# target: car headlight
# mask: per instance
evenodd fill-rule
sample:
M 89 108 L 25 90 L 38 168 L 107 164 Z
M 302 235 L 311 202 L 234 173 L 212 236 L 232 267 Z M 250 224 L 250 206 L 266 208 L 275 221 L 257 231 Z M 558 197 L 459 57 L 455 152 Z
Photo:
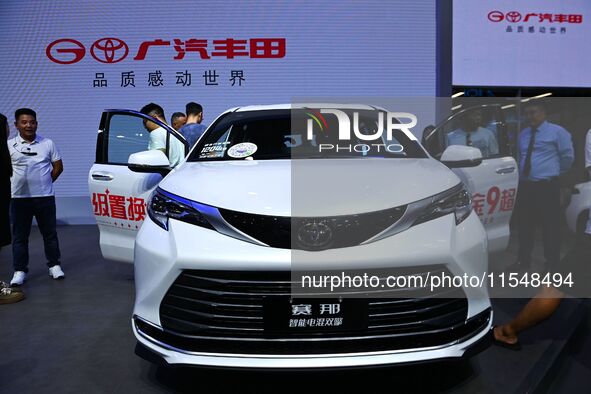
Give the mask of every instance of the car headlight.
M 157 225 L 166 230 L 169 228 L 168 219 L 173 219 L 196 225 L 202 227 L 214 230 L 214 228 L 207 220 L 203 214 L 196 209 L 190 201 L 163 191 L 157 188 L 152 195 L 148 207 L 148 215 Z
M 418 224 L 444 216 L 454 212 L 456 225 L 459 224 L 469 216 L 472 210 L 472 200 L 470 192 L 466 189 L 464 185 L 460 184 L 452 189 L 431 197 L 431 202 L 418 217 L 414 224 Z

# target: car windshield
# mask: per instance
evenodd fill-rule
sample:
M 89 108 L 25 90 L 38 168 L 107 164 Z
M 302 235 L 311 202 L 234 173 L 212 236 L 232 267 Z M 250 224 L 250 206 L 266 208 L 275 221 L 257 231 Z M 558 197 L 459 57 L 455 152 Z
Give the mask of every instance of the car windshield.
M 358 113 L 356 132 L 353 125 L 353 111 L 344 110 L 350 117 L 350 140 L 339 139 L 339 125 L 336 115 L 324 115 L 314 110 L 287 110 L 266 110 L 235 112 L 228 113 L 218 119 L 208 130 L 190 154 L 188 161 L 251 160 L 340 158 L 423 158 L 428 157 L 417 141 L 411 139 L 399 130 L 393 130 L 390 140 L 384 130 L 376 139 L 361 139 L 357 134 L 367 136 L 376 135 L 378 127 L 378 110 L 370 110 L 354 111 Z

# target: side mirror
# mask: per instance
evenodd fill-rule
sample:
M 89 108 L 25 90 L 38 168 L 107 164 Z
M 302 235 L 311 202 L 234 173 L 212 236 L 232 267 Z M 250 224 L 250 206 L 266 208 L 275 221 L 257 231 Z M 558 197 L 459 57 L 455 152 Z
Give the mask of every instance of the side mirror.
M 449 168 L 472 167 L 476 167 L 482 163 L 482 152 L 477 148 L 460 145 L 451 145 L 446 148 L 441 157 L 441 162 Z
M 159 173 L 163 176 L 167 175 L 172 170 L 168 159 L 162 150 L 150 150 L 148 151 L 143 151 L 131 154 L 128 160 L 128 167 L 132 172 L 147 173 Z

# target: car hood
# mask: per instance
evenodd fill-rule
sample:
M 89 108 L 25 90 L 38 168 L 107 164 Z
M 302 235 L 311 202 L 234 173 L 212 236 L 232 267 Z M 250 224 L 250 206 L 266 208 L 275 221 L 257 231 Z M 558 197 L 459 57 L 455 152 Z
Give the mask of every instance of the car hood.
M 310 217 L 348 215 L 376 211 L 407 204 L 437 194 L 458 184 L 460 180 L 453 172 L 436 160 L 428 158 L 418 159 L 384 159 L 358 158 L 354 159 L 331 159 L 247 161 L 187 162 L 180 166 L 161 182 L 160 187 L 169 192 L 194 201 L 213 206 L 243 212 L 280 216 L 305 216 Z

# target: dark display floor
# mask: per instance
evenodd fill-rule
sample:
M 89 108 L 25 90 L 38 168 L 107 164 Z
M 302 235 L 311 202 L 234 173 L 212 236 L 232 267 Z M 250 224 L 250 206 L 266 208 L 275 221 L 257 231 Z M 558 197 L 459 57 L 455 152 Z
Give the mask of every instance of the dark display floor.
M 97 226 L 72 226 L 58 228 L 66 277 L 65 281 L 54 281 L 48 275 L 42 252 L 42 243 L 36 227 L 32 233 L 30 275 L 24 287 L 27 299 L 17 304 L 0 306 L 0 392 L 31 393 L 75 393 L 238 392 L 242 393 L 281 392 L 350 392 L 359 382 L 367 387 L 363 392 L 521 393 L 529 392 L 591 393 L 591 342 L 586 302 L 572 299 L 565 300 L 557 313 L 544 323 L 522 335 L 523 350 L 516 352 L 493 346 L 469 361 L 361 370 L 305 372 L 238 372 L 195 368 L 165 369 L 151 365 L 134 354 L 135 341 L 130 325 L 134 293 L 132 266 L 103 260 L 99 252 Z M 494 300 L 495 321 L 503 322 L 516 313 L 526 300 Z M 3 249 L 0 253 L 0 279 L 8 281 L 12 274 L 10 249 Z M 494 256 L 490 264 L 511 256 Z

